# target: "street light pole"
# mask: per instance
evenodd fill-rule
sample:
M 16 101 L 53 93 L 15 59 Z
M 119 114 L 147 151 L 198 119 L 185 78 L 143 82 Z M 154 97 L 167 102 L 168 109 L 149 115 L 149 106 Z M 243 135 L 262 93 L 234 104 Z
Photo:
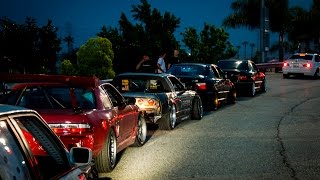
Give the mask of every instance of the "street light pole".
M 260 46 L 261 58 L 261 62 L 264 62 L 264 56 L 265 52 L 264 43 L 264 39 L 265 21 L 264 23 L 265 19 L 265 12 L 264 14 L 265 9 L 265 5 L 264 0 L 261 0 L 260 3 L 261 3 L 260 6 Z

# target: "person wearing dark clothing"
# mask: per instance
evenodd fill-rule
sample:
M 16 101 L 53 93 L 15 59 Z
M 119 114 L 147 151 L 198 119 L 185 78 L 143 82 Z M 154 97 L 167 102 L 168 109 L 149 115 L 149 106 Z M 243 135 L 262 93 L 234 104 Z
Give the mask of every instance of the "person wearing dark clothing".
M 172 66 L 170 65 L 176 64 L 180 62 L 179 59 L 179 51 L 178 50 L 174 50 L 173 57 L 169 58 L 168 62 L 168 66 L 167 69 L 168 69 Z
M 141 61 L 137 64 L 136 68 L 137 72 L 150 73 L 155 73 L 155 63 L 148 57 L 150 56 L 144 55 Z

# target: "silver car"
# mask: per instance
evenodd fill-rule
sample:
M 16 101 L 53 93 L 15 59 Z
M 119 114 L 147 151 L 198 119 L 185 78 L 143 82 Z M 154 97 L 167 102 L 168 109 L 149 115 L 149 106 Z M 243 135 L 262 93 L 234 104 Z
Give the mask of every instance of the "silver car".
M 296 53 L 291 56 L 291 57 L 284 61 L 282 70 L 283 74 L 283 78 L 289 78 L 290 75 L 297 75 L 310 76 L 316 78 L 320 76 L 319 72 L 320 64 L 320 58 L 319 54 L 311 53 Z
M 86 179 L 91 166 L 92 158 L 92 151 L 87 148 L 81 148 L 77 147 L 73 148 L 69 152 L 54 132 L 49 127 L 42 118 L 36 111 L 14 106 L 0 104 L 0 180 L 17 179 L 21 180 L 26 179 Z

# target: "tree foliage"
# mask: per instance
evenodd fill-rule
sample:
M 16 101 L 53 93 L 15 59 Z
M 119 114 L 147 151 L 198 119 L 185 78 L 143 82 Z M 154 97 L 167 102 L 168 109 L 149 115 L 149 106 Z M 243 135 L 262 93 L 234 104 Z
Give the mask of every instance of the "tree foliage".
M 114 54 L 112 50 L 112 45 L 110 41 L 108 39 L 100 37 L 96 37 L 98 38 L 91 38 L 83 45 L 82 45 L 77 53 L 78 65 L 78 74 L 84 76 L 95 76 L 102 79 L 112 78 L 116 75 L 115 74 L 112 67 L 112 61 L 114 57 Z
M 190 61 L 197 62 L 212 63 L 216 63 L 218 60 L 223 59 L 234 57 L 236 53 L 236 49 L 233 46 L 228 40 L 229 35 L 225 30 L 221 28 L 217 28 L 213 25 L 205 23 L 202 31 L 198 34 L 195 28 L 190 27 L 186 29 L 184 33 L 182 33 L 183 39 L 184 44 L 190 49 Z
M 12 20 L 6 17 L 2 17 L 0 20 L 0 61 L 7 65 L 7 66 L 0 70 L 2 71 L 6 71 L 9 69 L 22 73 L 55 73 L 55 66 L 57 59 L 57 54 L 61 49 L 60 45 L 61 41 L 57 36 L 58 29 L 53 25 L 51 20 L 48 20 L 47 24 L 41 27 L 38 26 L 35 19 L 27 17 L 24 24 L 18 24 Z
M 64 59 L 61 64 L 61 74 L 68 75 L 76 75 L 76 71 L 73 65 L 70 60 Z

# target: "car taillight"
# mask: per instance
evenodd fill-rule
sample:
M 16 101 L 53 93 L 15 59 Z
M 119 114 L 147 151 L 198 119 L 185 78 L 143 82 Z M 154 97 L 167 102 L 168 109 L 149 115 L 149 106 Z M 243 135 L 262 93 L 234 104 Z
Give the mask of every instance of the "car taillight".
M 239 75 L 238 80 L 247 80 L 249 78 L 246 76 L 240 76 Z
M 283 65 L 283 67 L 287 67 L 289 64 L 286 62 L 284 62 Z
M 138 107 L 147 106 L 158 106 L 159 104 L 157 100 L 150 98 L 136 98 L 136 105 L 140 106 Z
M 304 67 L 310 68 L 311 66 L 311 64 L 309 63 L 305 64 L 303 64 L 303 68 Z
M 196 83 L 196 88 L 195 86 L 196 90 L 206 90 L 207 88 L 206 83 Z
M 87 133 L 91 132 L 91 128 L 89 124 L 49 124 L 49 126 L 55 133 L 60 134 L 68 133 L 69 134 L 78 134 Z

